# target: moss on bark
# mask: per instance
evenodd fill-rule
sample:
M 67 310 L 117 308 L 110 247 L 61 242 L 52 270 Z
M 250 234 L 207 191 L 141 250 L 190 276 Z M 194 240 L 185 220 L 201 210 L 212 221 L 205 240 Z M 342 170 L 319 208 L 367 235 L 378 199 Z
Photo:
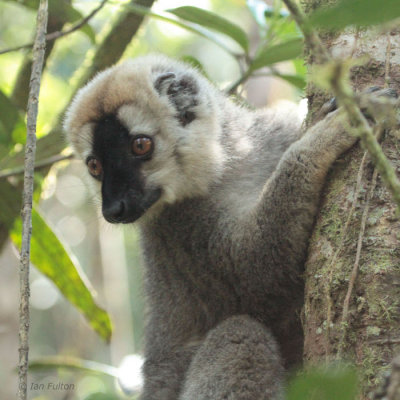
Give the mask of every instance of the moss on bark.
M 383 372 L 389 369 L 391 360 L 400 352 L 400 220 L 396 213 L 396 207 L 388 191 L 378 177 L 370 199 L 357 274 L 349 300 L 348 315 L 343 319 L 343 310 L 357 251 L 357 244 L 361 229 L 361 220 L 373 179 L 373 165 L 367 160 L 363 168 L 360 189 L 356 192 L 355 187 L 364 151 L 358 146 L 338 160 L 329 174 L 321 203 L 321 207 L 309 248 L 309 253 L 306 265 L 306 283 L 304 317 L 305 341 L 305 360 L 311 363 L 342 359 L 354 362 L 359 368 L 362 391 L 361 398 L 366 400 L 382 381 Z M 356 58 L 368 53 L 370 58 L 365 64 L 352 68 L 351 75 L 353 87 L 358 91 L 370 86 L 389 86 L 398 90 L 400 86 L 400 66 L 394 62 L 400 53 L 398 32 L 373 36 L 364 35 L 357 46 L 347 56 Z M 386 135 L 383 144 L 384 151 L 400 176 L 400 137 L 393 132 Z M 317 111 L 330 95 L 316 89 L 314 85 L 309 85 L 307 92 L 310 103 L 309 124 L 313 122 Z M 345 36 L 322 36 L 324 43 L 332 51 L 339 51 L 351 35 L 359 35 L 356 31 L 346 31 Z M 375 53 L 379 46 L 374 45 L 374 40 L 389 44 L 385 59 Z M 304 0 L 307 11 L 333 1 L 315 0 Z M 353 214 L 349 217 L 354 198 L 356 201 Z

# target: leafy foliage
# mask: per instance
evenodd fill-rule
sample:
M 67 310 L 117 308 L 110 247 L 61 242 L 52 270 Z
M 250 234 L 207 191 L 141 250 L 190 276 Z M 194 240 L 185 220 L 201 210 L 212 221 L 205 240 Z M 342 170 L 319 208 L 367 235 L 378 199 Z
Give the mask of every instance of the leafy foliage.
M 224 34 L 230 37 L 238 43 L 245 51 L 247 54 L 249 45 L 249 41 L 245 32 L 238 26 L 218 15 L 208 11 L 195 7 L 186 6 L 168 10 L 171 13 L 185 20 L 196 23 L 204 27 L 212 29 Z
M 377 0 L 340 0 L 333 6 L 328 8 L 320 9 L 310 16 L 309 23 L 314 26 L 326 29 L 332 28 L 335 29 L 342 29 L 349 25 L 353 25 L 363 27 L 380 24 L 391 21 L 396 18 L 400 18 L 400 2 L 397 0 L 387 0 L 383 3 Z
M 282 43 L 264 48 L 254 59 L 250 66 L 251 71 L 253 71 L 262 68 L 262 67 L 293 59 L 299 58 L 302 54 L 303 48 L 303 40 L 300 38 L 295 38 Z
M 32 218 L 33 229 L 31 243 L 31 259 L 33 264 L 45 275 L 54 282 L 67 299 L 81 311 L 95 331 L 103 338 L 108 341 L 111 336 L 111 325 L 109 317 L 107 313 L 95 303 L 94 298 L 87 279 L 78 266 L 77 261 L 73 263 L 71 257 L 66 251 L 64 247 L 53 231 L 49 227 L 36 209 L 33 209 Z M 18 247 L 21 245 L 21 237 L 22 225 L 19 219 L 15 221 L 15 226 L 11 233 L 11 238 Z
M 323 367 L 302 373 L 290 383 L 288 390 L 287 400 L 355 400 L 358 392 L 357 377 L 355 370 L 351 368 L 343 366 L 332 366 L 328 368 Z

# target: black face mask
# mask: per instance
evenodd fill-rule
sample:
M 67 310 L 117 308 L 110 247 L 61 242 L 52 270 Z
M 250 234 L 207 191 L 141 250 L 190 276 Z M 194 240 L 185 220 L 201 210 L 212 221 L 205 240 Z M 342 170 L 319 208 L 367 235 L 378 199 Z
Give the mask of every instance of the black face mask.
M 112 223 L 129 223 L 133 222 L 143 215 L 161 196 L 161 188 L 146 188 L 144 179 L 141 170 L 142 164 L 151 159 L 153 147 L 152 139 L 144 135 L 131 135 L 125 127 L 111 114 L 98 122 L 94 131 L 92 150 L 92 154 L 88 157 L 87 162 L 89 169 L 94 159 L 98 170 L 91 174 L 102 183 L 102 212 L 105 219 Z

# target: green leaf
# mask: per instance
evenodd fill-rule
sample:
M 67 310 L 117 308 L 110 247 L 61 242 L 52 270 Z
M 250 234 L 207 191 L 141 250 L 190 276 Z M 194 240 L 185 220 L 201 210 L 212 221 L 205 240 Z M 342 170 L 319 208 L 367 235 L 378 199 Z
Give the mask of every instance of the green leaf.
M 106 375 L 112 377 L 118 377 L 118 369 L 110 365 L 100 363 L 88 360 L 72 357 L 58 356 L 53 357 L 46 357 L 36 360 L 29 362 L 29 371 L 41 371 L 55 369 L 66 369 L 75 371 L 80 372 L 86 372 L 90 373 Z
M 254 59 L 250 67 L 251 71 L 280 62 L 294 59 L 299 57 L 302 55 L 303 47 L 303 40 L 300 38 L 296 38 L 287 41 L 280 44 L 268 46 L 261 51 Z
M 165 22 L 171 23 L 184 29 L 188 31 L 196 34 L 211 41 L 218 46 L 228 53 L 234 56 L 238 56 L 233 52 L 221 41 L 214 35 L 209 31 L 195 24 L 186 23 L 176 18 L 169 16 L 169 14 L 161 12 L 155 13 L 150 9 L 133 3 L 129 3 L 131 4 L 126 5 L 126 9 L 136 14 L 145 16 L 149 16 Z
M 282 79 L 301 90 L 303 90 L 305 88 L 306 84 L 306 82 L 303 76 L 297 75 L 292 75 L 275 73 L 273 75 Z
M 299 59 L 296 59 L 292 61 L 293 65 L 295 69 L 296 75 L 302 76 L 305 80 L 306 79 L 307 73 L 307 68 L 303 58 Z
M 302 37 L 302 34 L 299 29 L 296 23 L 292 19 L 288 18 L 274 19 L 270 28 L 273 32 L 273 38 L 279 38 L 280 43 L 288 40 L 295 39 Z
M 332 7 L 326 8 L 321 8 L 316 11 L 309 17 L 309 21 L 314 27 L 343 29 L 345 27 L 350 25 L 363 26 L 377 25 L 400 17 L 400 0 L 385 0 L 384 2 L 377 0 L 341 0 Z
M 352 368 L 340 366 L 326 368 L 316 369 L 302 373 L 290 383 L 287 394 L 287 400 L 355 400 L 358 392 L 356 371 Z
M 94 330 L 105 340 L 109 341 L 112 329 L 110 319 L 107 313 L 95 303 L 93 295 L 87 279 L 81 271 L 73 263 L 64 247 L 57 237 L 44 220 L 37 210 L 33 208 L 32 217 L 31 260 L 38 270 L 53 281 L 67 299 L 80 310 Z M 19 247 L 21 244 L 22 221 L 18 218 L 10 234 L 12 240 Z
M 181 7 L 167 10 L 170 13 L 174 14 L 180 18 L 200 25 L 224 34 L 235 40 L 247 53 L 249 45 L 247 35 L 239 26 L 212 12 L 192 6 Z

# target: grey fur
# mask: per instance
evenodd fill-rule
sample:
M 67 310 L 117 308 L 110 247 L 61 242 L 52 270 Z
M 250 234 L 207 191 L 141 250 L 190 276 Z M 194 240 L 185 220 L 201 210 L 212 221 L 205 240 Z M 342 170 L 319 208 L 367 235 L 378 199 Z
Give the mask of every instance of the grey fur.
M 301 122 L 294 113 L 274 110 L 248 111 L 234 104 L 191 68 L 166 58 L 150 57 L 136 61 L 128 67 L 142 75 L 146 65 L 151 77 L 149 82 L 140 75 L 137 85 L 146 86 L 151 100 L 138 98 L 131 101 L 145 104 L 140 121 L 154 108 L 167 109 L 169 114 L 161 110 L 158 118 L 168 118 L 159 122 L 153 159 L 143 166 L 143 176 L 151 185 L 160 184 L 165 194 L 139 221 L 142 247 L 146 266 L 145 286 L 148 308 L 144 373 L 146 379 L 141 400 L 273 400 L 282 399 L 284 367 L 289 368 L 301 363 L 303 338 L 299 314 L 303 301 L 303 268 L 308 242 L 326 173 L 338 156 L 353 145 L 357 139 L 345 133 L 336 110 L 303 134 L 300 127 Z M 85 119 L 82 108 L 104 96 L 96 91 L 102 78 L 98 77 L 96 82 L 78 96 L 67 117 L 66 127 L 70 140 L 83 160 L 91 150 L 80 147 L 78 136 L 95 120 Z M 194 120 L 183 126 L 175 111 L 181 106 L 197 115 Z M 169 89 L 168 82 L 182 82 L 181 76 L 191 84 L 181 86 L 181 90 Z M 158 154 L 156 145 L 163 140 L 171 144 Z M 126 126 L 131 123 L 129 109 L 123 119 Z M 126 100 L 115 105 L 115 114 L 125 104 Z M 105 72 L 103 80 L 107 80 L 113 74 Z M 163 73 L 167 79 L 157 80 Z M 136 126 L 127 126 L 133 132 Z

